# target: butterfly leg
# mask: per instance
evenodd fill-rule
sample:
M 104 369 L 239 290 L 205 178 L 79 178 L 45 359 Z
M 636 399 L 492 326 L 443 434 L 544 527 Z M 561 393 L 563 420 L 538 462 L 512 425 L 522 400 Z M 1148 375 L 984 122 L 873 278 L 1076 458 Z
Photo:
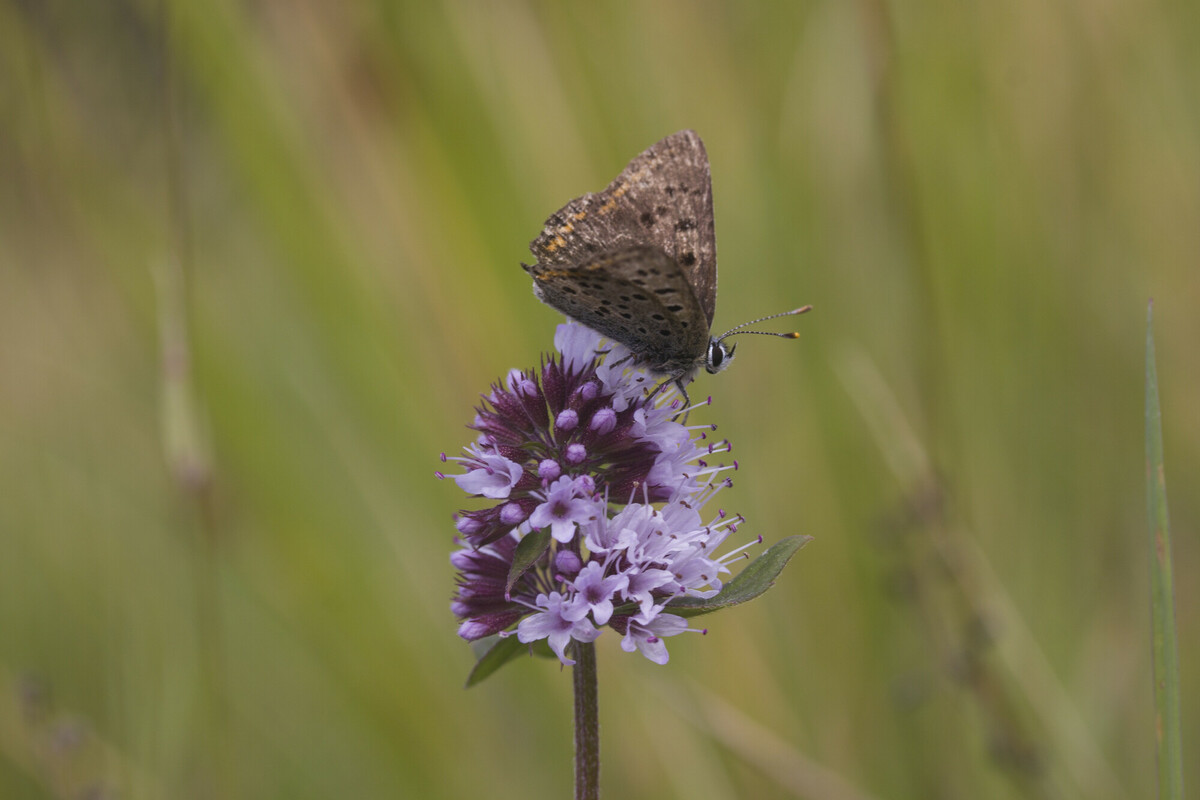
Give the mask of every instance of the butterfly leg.
M 675 385 L 683 396 L 683 408 L 686 408 L 691 405 L 689 396 L 682 376 L 678 376 L 672 379 Z
M 686 389 L 683 376 L 669 376 L 657 385 L 654 390 L 649 393 L 647 399 L 652 399 L 661 391 L 666 387 L 672 384 L 678 389 L 683 398 L 683 404 L 680 411 L 672 417 L 672 421 L 677 420 L 681 414 L 684 415 L 683 424 L 686 424 L 687 418 L 687 413 L 686 409 L 690 406 L 690 398 Z

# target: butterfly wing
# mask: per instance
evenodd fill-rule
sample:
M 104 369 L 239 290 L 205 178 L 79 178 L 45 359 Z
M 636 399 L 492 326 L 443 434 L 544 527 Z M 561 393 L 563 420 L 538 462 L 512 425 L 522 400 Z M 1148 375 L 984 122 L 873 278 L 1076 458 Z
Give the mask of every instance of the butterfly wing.
M 685 274 L 674 259 L 662 250 L 651 246 L 635 246 L 604 252 L 582 263 L 560 266 L 537 264 L 527 268 L 533 276 L 535 294 L 545 303 L 592 329 L 630 349 L 636 362 L 660 373 L 673 375 L 690 374 L 704 360 L 709 338 L 708 326 L 703 324 L 702 310 Z
M 535 269 L 568 268 L 598 260 L 608 253 L 639 247 L 654 247 L 676 263 L 703 315 L 707 328 L 711 328 L 716 300 L 716 258 L 710 168 L 703 144 L 696 133 L 687 129 L 663 139 L 633 159 L 606 189 L 574 199 L 548 219 L 542 233 L 529 247 L 539 263 L 526 269 L 533 275 Z

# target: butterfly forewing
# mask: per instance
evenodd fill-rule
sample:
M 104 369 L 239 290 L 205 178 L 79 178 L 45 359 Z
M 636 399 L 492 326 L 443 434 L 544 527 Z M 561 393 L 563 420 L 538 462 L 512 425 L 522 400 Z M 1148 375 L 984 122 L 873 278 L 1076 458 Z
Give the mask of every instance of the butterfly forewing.
M 716 297 L 716 260 L 710 170 L 703 144 L 694 131 L 682 131 L 660 141 L 632 160 L 604 191 L 576 198 L 549 218 L 541 235 L 530 246 L 539 263 L 526 269 L 536 276 L 537 268 L 573 268 L 603 260 L 604 255 L 638 246 L 652 246 L 666 255 L 695 299 L 707 327 L 711 327 Z M 571 316 L 575 316 L 548 299 L 548 303 Z

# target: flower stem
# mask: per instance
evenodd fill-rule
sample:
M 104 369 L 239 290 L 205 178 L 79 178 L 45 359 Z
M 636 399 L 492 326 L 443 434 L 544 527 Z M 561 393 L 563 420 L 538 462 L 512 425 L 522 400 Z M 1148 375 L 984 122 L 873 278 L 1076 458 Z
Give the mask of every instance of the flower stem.
M 599 732 L 597 672 L 594 644 L 576 641 L 573 646 L 576 663 L 573 668 L 575 730 L 575 800 L 599 800 Z

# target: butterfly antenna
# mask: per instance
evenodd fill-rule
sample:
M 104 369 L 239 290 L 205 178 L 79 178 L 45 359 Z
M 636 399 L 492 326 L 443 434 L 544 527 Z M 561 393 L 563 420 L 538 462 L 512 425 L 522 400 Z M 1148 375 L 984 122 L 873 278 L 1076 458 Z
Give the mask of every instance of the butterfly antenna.
M 768 335 L 792 339 L 798 338 L 798 332 L 792 332 L 782 333 L 762 331 L 743 331 L 742 328 L 765 321 L 785 316 L 804 314 L 813 309 L 810 304 L 805 306 L 742 323 L 717 337 L 715 341 L 719 342 L 733 335 L 748 334 Z

